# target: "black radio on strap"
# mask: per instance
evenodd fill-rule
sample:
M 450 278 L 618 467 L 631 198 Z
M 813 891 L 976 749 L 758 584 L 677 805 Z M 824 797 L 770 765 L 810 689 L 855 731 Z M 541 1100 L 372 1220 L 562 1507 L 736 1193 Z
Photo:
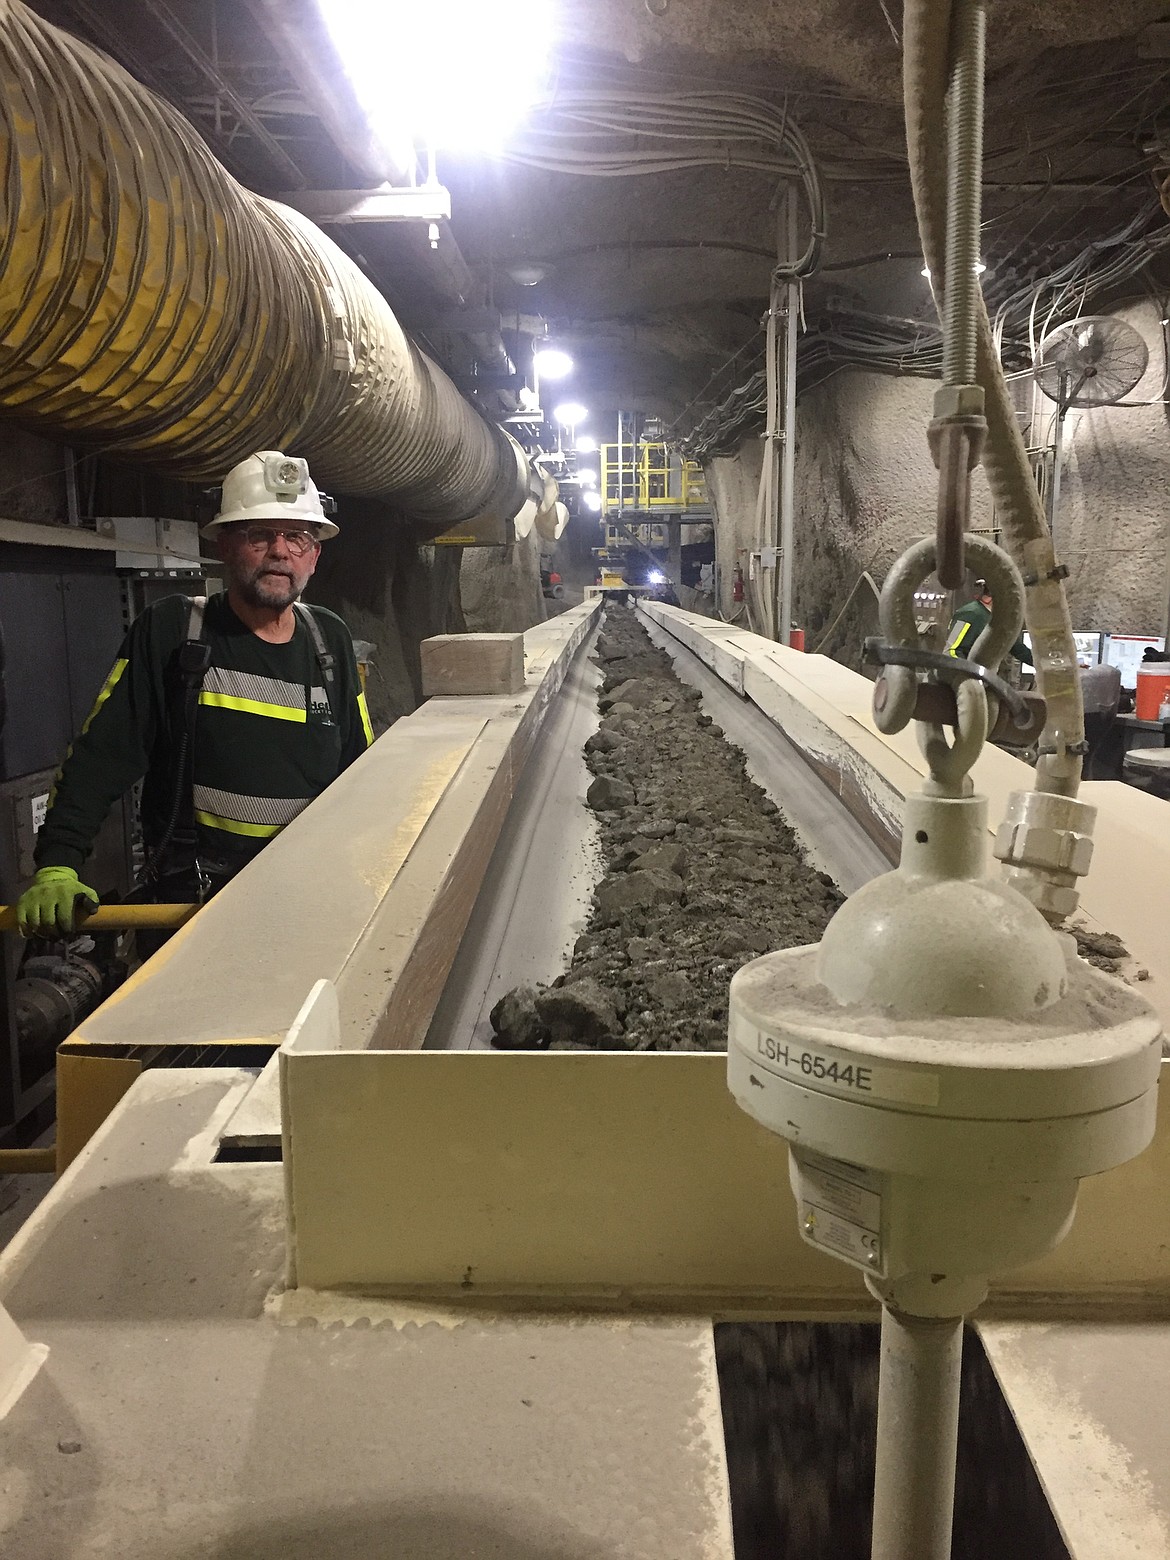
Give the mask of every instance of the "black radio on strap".
M 294 604 L 295 611 L 310 633 L 317 662 L 320 669 L 331 714 L 334 724 L 341 727 L 340 712 L 337 707 L 334 672 L 335 658 L 329 651 L 319 624 L 310 607 L 298 600 Z

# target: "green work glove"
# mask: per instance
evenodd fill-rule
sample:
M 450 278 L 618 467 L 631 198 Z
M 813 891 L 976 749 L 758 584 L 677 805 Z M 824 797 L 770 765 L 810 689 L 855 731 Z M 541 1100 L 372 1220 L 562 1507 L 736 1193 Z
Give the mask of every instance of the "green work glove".
M 32 884 L 19 899 L 17 906 L 17 924 L 22 937 L 49 936 L 74 932 L 76 900 L 88 900 L 95 909 L 101 904 L 98 894 L 79 881 L 76 871 L 65 867 L 45 867 L 37 870 Z

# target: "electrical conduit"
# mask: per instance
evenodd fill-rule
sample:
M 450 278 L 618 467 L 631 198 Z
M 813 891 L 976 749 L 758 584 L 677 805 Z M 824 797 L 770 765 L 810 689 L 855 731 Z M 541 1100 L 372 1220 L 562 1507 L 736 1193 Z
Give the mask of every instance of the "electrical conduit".
M 973 284 L 974 299 L 941 299 L 948 318 L 973 305 L 976 328 L 976 381 L 984 388 L 988 430 L 983 462 L 1007 547 L 1027 578 L 1039 580 L 1026 593 L 1026 614 L 1040 686 L 1049 710 L 1036 772 L 1036 789 L 1067 797 L 1076 796 L 1081 774 L 1084 719 L 1069 612 L 1061 580 L 1049 578 L 1056 564 L 1043 510 L 1006 385 L 980 290 Z M 953 37 L 969 50 L 981 47 L 981 0 L 907 0 L 904 15 L 904 77 L 907 141 L 913 189 L 925 259 L 935 281 L 944 275 L 948 211 L 946 98 Z M 968 238 L 961 210 L 951 216 L 959 234 Z M 970 351 L 962 332 L 954 334 L 960 356 Z M 959 68 L 976 68 L 973 57 Z
M 514 441 L 487 420 L 407 337 L 384 299 L 351 261 L 302 215 L 244 190 L 221 168 L 191 125 L 109 59 L 38 18 L 17 0 L 0 0 L 0 408 L 23 423 L 187 479 L 214 482 L 233 464 L 258 448 L 292 449 L 307 459 L 321 485 L 388 500 L 413 520 L 441 529 L 486 514 L 531 518 L 541 504 L 543 482 Z

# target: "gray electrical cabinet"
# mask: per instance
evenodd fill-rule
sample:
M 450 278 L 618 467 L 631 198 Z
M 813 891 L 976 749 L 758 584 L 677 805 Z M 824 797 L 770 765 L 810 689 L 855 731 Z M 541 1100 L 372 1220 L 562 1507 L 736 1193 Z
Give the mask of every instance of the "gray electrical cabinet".
M 115 660 L 128 625 L 146 603 L 168 593 L 202 593 L 208 583 L 198 571 L 117 567 L 118 555 L 69 549 L 64 540 L 55 546 L 0 545 L 0 620 L 3 723 L 0 727 L 0 903 L 13 904 L 34 873 L 33 849 L 57 769 L 88 715 Z M 53 1084 L 52 1057 L 21 1044 L 15 1009 L 25 947 L 17 935 L 0 936 L 0 1144 L 24 1121 L 50 1119 Z M 114 806 L 100 833 L 82 876 L 103 898 L 124 896 L 131 887 L 137 831 L 135 800 L 130 795 Z

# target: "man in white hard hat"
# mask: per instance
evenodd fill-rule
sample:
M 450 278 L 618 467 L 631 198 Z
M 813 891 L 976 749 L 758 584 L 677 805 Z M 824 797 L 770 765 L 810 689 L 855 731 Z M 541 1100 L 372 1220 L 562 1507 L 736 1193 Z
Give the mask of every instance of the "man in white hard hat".
M 138 616 L 85 724 L 60 770 L 35 850 L 36 876 L 18 904 L 18 922 L 23 935 L 53 935 L 72 929 L 77 901 L 97 903 L 97 895 L 78 878 L 109 807 L 144 777 L 141 813 L 146 857 L 143 892 L 159 902 L 201 901 L 222 886 L 360 755 L 373 739 L 349 631 L 337 615 L 299 600 L 315 568 L 322 541 L 337 534 L 303 460 L 264 450 L 233 467 L 224 481 L 219 511 L 201 534 L 213 538 L 226 575 L 224 593 L 207 598 L 167 597 Z

